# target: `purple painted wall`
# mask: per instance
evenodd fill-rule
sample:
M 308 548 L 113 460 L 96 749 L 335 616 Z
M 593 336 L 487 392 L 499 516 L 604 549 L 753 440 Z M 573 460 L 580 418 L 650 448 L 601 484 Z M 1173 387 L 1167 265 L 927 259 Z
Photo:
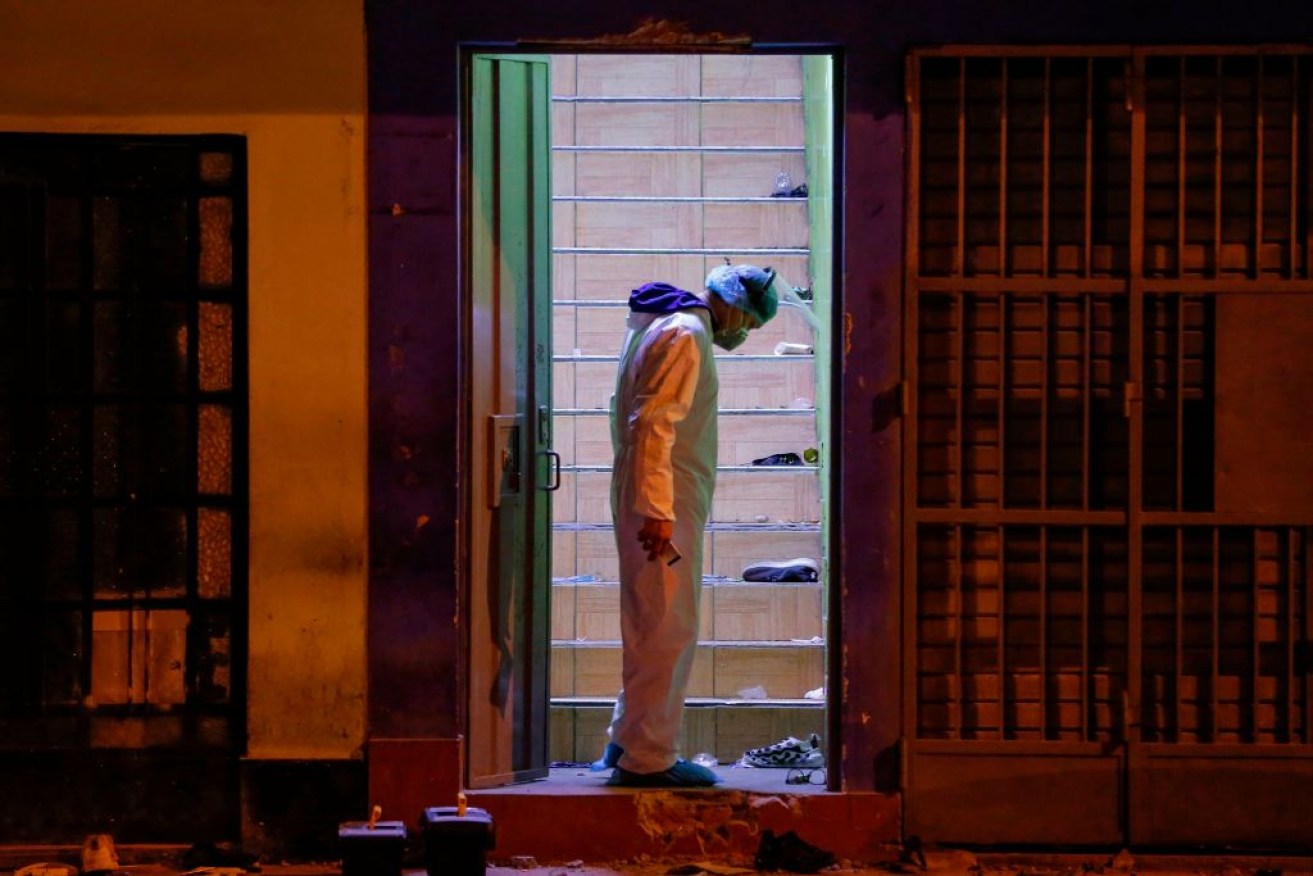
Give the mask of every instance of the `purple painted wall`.
M 1109 0 L 981 3 L 975 0 L 913 2 L 760 0 L 745 17 L 742 3 L 723 0 L 674 0 L 638 5 L 592 0 L 548 4 L 518 0 L 471 4 L 439 0 L 380 0 L 366 3 L 369 46 L 370 360 L 370 734 L 375 737 L 453 737 L 459 725 L 456 514 L 461 480 L 455 428 L 459 404 L 458 163 L 458 53 L 461 43 L 512 43 L 521 38 L 588 38 L 631 31 L 646 16 L 687 22 L 694 32 L 748 33 L 758 45 L 826 45 L 842 52 L 844 115 L 843 297 L 837 347 L 849 346 L 838 377 L 839 507 L 835 514 L 843 606 L 839 656 L 845 666 L 840 710 L 846 788 L 896 790 L 899 725 L 899 428 L 886 403 L 900 378 L 903 182 L 903 58 L 910 47 L 938 44 L 1251 43 L 1283 41 L 1312 32 L 1313 14 L 1278 0 L 1253 0 L 1237 18 L 1235 3 L 1212 0 L 1173 4 Z

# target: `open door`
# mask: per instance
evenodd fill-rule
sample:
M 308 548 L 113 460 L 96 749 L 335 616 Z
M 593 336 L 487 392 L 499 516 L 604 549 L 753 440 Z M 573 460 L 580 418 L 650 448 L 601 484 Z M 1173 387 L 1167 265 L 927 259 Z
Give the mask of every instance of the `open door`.
M 550 215 L 549 64 L 544 56 L 475 54 L 468 57 L 464 126 L 467 314 L 465 362 L 470 414 L 466 426 L 469 544 L 466 782 L 474 789 L 542 777 L 547 774 L 548 675 L 550 566 L 550 493 L 559 483 L 559 460 L 551 449 L 550 350 Z

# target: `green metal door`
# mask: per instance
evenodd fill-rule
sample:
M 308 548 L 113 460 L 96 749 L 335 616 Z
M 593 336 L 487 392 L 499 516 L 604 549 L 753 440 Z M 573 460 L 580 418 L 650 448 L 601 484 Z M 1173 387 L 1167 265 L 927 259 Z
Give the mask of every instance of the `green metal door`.
M 545 776 L 547 767 L 547 738 L 550 563 L 550 493 L 559 482 L 559 463 L 550 445 L 550 209 L 549 68 L 546 56 L 473 55 L 467 67 L 465 144 L 466 318 L 466 359 L 469 418 L 464 432 L 470 465 L 461 479 L 467 490 L 468 553 L 467 771 L 469 787 L 485 787 Z

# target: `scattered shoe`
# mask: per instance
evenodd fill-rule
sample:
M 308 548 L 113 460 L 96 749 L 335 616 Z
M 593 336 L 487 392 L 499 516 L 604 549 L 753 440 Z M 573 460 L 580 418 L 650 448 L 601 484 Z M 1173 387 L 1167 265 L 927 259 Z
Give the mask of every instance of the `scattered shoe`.
M 213 843 L 203 842 L 195 844 L 182 854 L 181 862 L 187 869 L 208 868 L 235 868 L 246 871 L 260 871 L 259 856 L 227 843 Z
M 82 865 L 81 869 L 84 874 L 107 872 L 119 868 L 119 861 L 112 836 L 107 834 L 87 835 L 82 847 L 81 857 Z
M 819 566 L 815 559 L 807 558 L 795 558 L 781 561 L 762 561 L 745 566 L 742 573 L 743 580 L 755 582 L 815 582 L 819 580 Z
M 595 771 L 600 771 L 616 768 L 620 759 L 623 755 L 623 749 L 614 742 L 608 742 L 601 757 L 590 764 L 590 770 Z
M 752 460 L 752 466 L 799 466 L 803 464 L 803 461 L 799 454 L 791 452 L 783 452 Z
M 836 863 L 836 857 L 833 853 L 803 841 L 793 830 L 776 837 L 772 830 L 765 830 L 754 860 L 757 870 L 769 871 L 784 870 L 796 873 L 815 873 Z
M 785 342 L 779 342 L 774 349 L 774 354 L 778 356 L 797 355 L 811 355 L 815 352 L 813 346 L 809 344 Z
M 606 785 L 615 786 L 646 788 L 675 787 L 711 787 L 721 780 L 711 769 L 680 759 L 671 767 L 664 771 L 646 774 L 634 773 L 617 766 L 608 780 Z
M 803 183 L 793 188 L 772 193 L 771 197 L 803 198 L 807 197 L 809 193 L 807 184 Z
M 760 768 L 813 768 L 825 766 L 824 754 L 820 747 L 820 737 L 813 732 L 808 740 L 799 740 L 793 736 L 771 745 L 747 750 L 738 763 L 742 766 Z

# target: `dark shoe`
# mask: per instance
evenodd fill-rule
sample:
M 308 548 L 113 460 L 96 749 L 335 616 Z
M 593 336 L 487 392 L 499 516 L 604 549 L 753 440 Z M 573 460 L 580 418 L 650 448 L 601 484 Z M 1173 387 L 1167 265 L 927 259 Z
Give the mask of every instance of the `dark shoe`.
M 620 759 L 623 755 L 623 749 L 613 742 L 608 742 L 601 757 L 590 764 L 590 770 L 595 771 L 599 771 L 616 768 Z
M 795 558 L 781 561 L 762 561 L 746 566 L 742 574 L 743 580 L 755 582 L 815 582 L 819 580 L 819 567 L 816 561 L 810 558 Z
M 680 759 L 670 768 L 662 772 L 643 774 L 631 772 L 617 766 L 606 783 L 610 786 L 649 788 L 674 787 L 711 787 L 721 780 L 713 771 L 705 767 Z
M 768 829 L 763 835 L 754 862 L 757 869 L 768 871 L 784 870 L 796 873 L 815 873 L 836 863 L 836 857 L 833 853 L 812 845 L 801 839 L 793 830 L 777 837 Z
M 803 460 L 797 453 L 789 452 L 779 453 L 753 460 L 751 465 L 758 466 L 799 466 L 803 464 Z

